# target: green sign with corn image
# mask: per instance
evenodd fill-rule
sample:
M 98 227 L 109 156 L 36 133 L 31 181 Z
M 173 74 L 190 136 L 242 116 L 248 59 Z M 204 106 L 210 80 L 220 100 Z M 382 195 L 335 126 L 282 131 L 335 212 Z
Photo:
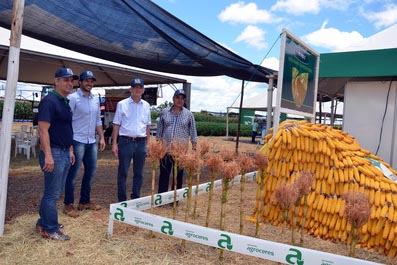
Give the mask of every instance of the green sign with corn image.
M 287 34 L 285 49 L 284 65 L 282 90 L 281 101 L 281 107 L 307 113 L 313 113 L 315 98 L 315 92 L 316 56 L 307 49 L 291 38 Z

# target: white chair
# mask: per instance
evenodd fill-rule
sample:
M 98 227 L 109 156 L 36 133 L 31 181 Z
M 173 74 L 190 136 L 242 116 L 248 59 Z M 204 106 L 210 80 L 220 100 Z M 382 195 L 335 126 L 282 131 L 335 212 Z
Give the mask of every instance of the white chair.
M 21 125 L 21 131 L 24 132 L 28 132 L 28 126 L 26 125 Z
M 36 146 L 38 141 L 38 137 L 36 136 L 31 136 L 30 138 L 24 141 L 20 144 L 17 146 L 18 152 L 18 153 L 22 153 L 22 151 L 26 154 L 28 161 L 30 158 L 30 154 L 32 153 L 35 158 L 36 156 Z
M 31 135 L 36 136 L 38 136 L 39 132 L 38 134 L 38 126 L 36 125 L 31 127 L 31 132 L 30 130 Z
M 16 157 L 20 150 L 19 148 L 18 150 L 18 146 L 22 144 L 24 144 L 24 137 L 25 133 L 21 131 L 22 132 L 16 132 L 15 135 L 15 157 Z

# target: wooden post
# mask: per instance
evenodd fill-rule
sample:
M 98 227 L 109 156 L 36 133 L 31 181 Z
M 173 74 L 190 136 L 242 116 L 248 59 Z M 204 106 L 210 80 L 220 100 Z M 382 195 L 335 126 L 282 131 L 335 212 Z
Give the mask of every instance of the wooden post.
M 19 72 L 19 66 L 20 48 L 22 28 L 24 5 L 24 0 L 13 0 L 13 14 L 11 26 L 11 32 L 8 63 L 7 78 L 2 119 L 2 125 L 0 135 L 0 236 L 3 236 L 4 230 L 8 181 L 9 166 L 10 162 L 11 138 L 12 128 L 14 112 L 16 91 Z

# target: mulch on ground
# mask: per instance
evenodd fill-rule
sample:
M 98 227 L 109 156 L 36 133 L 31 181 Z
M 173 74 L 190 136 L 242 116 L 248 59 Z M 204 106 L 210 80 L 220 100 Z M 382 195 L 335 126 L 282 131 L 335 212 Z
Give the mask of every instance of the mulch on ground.
M 72 236 L 72 240 L 60 244 L 41 239 L 34 231 L 34 225 L 38 216 L 38 210 L 43 188 L 43 177 L 38 167 L 37 158 L 33 158 L 27 163 L 25 158 L 11 156 L 11 165 L 8 186 L 5 235 L 0 240 L 0 264 L 108 264 L 112 263 L 129 264 L 218 264 L 219 250 L 210 247 L 189 242 L 185 251 L 181 251 L 179 239 L 156 234 L 154 238 L 149 236 L 149 231 L 116 222 L 112 240 L 106 238 L 107 229 L 109 204 L 117 202 L 117 160 L 111 156 L 110 145 L 105 152 L 99 153 L 98 170 L 92 188 L 92 201 L 100 205 L 104 208 L 97 212 L 84 211 L 79 218 L 74 219 L 62 214 L 63 203 L 63 197 L 58 201 L 60 222 L 65 225 L 65 231 Z M 305 235 L 305 247 L 342 255 L 348 255 L 348 247 L 345 243 L 332 242 Z M 238 187 L 232 187 L 228 196 L 229 200 L 227 208 L 226 231 L 238 232 L 238 209 L 239 191 Z M 289 230 L 285 233 L 281 233 L 281 228 L 265 224 L 261 229 L 260 238 L 289 244 L 291 235 Z M 225 263 L 232 264 L 274 264 L 274 262 L 266 261 L 256 258 L 230 252 L 225 252 Z M 381 253 L 359 249 L 356 252 L 356 257 L 384 264 L 396 264 L 396 259 L 390 259 Z M 200 139 L 207 141 L 217 150 L 226 149 L 235 150 L 236 143 L 221 137 L 207 137 Z M 197 224 L 204 225 L 208 200 L 205 195 L 199 198 L 196 218 L 191 217 L 190 221 Z M 151 195 L 151 160 L 147 158 L 144 174 L 144 182 L 142 188 L 142 196 Z M 255 203 L 255 185 L 248 185 L 245 197 L 246 216 L 251 214 Z M 257 151 L 260 146 L 249 143 L 249 139 L 243 139 L 239 144 L 239 151 L 253 153 Z M 172 210 L 169 206 L 155 209 L 155 213 L 164 216 L 172 216 Z M 255 224 L 246 222 L 244 235 L 254 236 Z M 219 229 L 219 217 L 215 214 L 211 219 L 210 227 Z M 220 200 L 214 199 L 212 213 L 220 213 Z M 179 219 L 183 221 L 185 202 L 181 202 L 178 208 Z M 81 175 L 77 182 L 75 203 L 78 203 Z M 201 183 L 209 181 L 209 176 L 204 171 L 201 178 Z M 131 189 L 132 177 L 128 177 L 128 193 Z M 219 193 L 215 198 L 219 198 Z

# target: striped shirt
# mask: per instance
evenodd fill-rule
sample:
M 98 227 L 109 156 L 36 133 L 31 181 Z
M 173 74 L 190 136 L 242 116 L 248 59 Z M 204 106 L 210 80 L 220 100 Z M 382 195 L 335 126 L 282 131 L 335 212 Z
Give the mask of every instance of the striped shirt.
M 195 120 L 193 114 L 187 109 L 183 107 L 181 111 L 177 115 L 172 111 L 173 106 L 167 108 L 162 111 L 159 122 L 157 130 L 156 139 L 158 140 L 163 139 L 168 145 L 172 141 L 184 141 L 187 143 L 190 137 L 191 143 L 197 143 L 198 138 L 196 129 Z

